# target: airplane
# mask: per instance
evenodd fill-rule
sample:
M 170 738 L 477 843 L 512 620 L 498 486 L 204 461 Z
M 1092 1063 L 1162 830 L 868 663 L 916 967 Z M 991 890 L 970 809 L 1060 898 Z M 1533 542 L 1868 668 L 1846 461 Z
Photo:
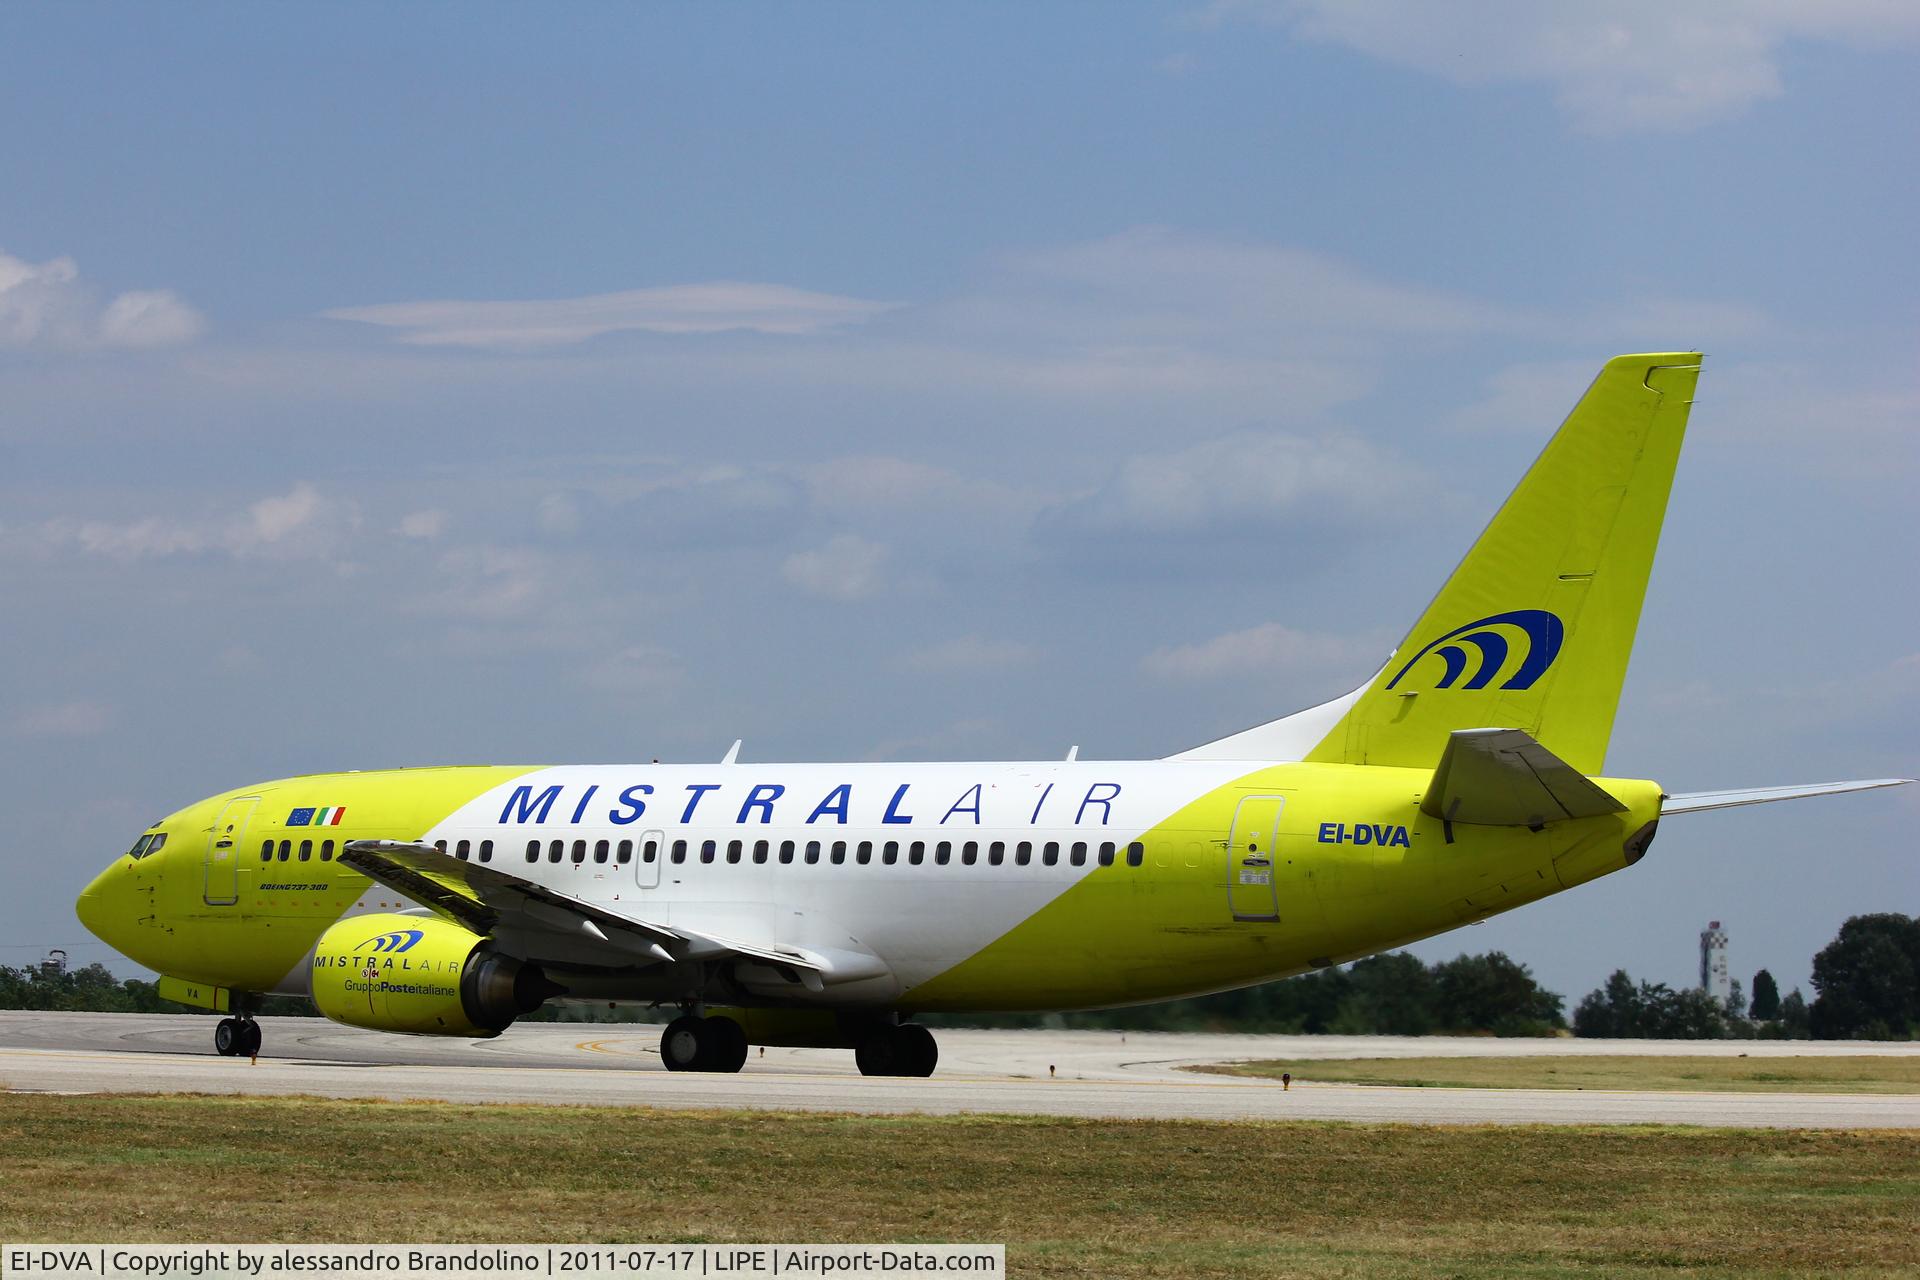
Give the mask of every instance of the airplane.
M 90 932 L 160 976 L 162 997 L 225 1014 L 213 1036 L 219 1054 L 257 1055 L 264 994 L 306 995 L 324 1016 L 356 1028 L 479 1039 L 496 1036 L 549 1000 L 628 1002 L 678 1010 L 661 1034 L 660 1057 L 670 1071 L 738 1072 L 751 1044 L 851 1048 L 863 1075 L 929 1076 L 939 1054 L 922 1012 L 1055 1011 L 1128 1005 L 1215 992 L 1333 966 L 1485 919 L 1639 862 L 1664 816 L 1903 784 L 1900 778 L 1670 795 L 1655 781 L 1605 775 L 1602 768 L 1702 358 L 1686 351 L 1612 358 L 1377 675 L 1328 703 L 1156 760 L 833 764 L 742 764 L 737 743 L 718 764 L 428 767 L 288 777 L 214 795 L 166 816 L 81 892 L 76 911 Z

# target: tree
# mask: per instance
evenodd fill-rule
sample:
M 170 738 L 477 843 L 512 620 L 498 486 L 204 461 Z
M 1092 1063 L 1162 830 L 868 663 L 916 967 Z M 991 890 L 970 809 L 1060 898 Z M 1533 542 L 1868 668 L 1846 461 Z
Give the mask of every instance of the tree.
M 1817 994 L 1810 1011 L 1812 1031 L 1819 1038 L 1910 1038 L 1920 1031 L 1920 921 L 1896 912 L 1853 916 L 1843 923 L 1834 941 L 1814 957 L 1812 981 Z
M 1603 987 L 1592 992 L 1577 1007 L 1573 1023 L 1575 1034 L 1584 1037 L 1676 1038 L 1727 1038 L 1732 1032 L 1725 1007 L 1706 992 L 1695 988 L 1676 991 L 1664 984 L 1641 982 L 1637 986 L 1623 969 L 1615 972 Z
M 1811 1034 L 1809 1007 L 1801 991 L 1797 987 L 1781 1000 L 1778 1024 L 1785 1038 L 1809 1038 Z
M 1753 979 L 1753 994 L 1748 1016 L 1757 1020 L 1772 1021 L 1780 1016 L 1781 997 L 1775 980 L 1768 970 L 1763 968 L 1756 972 Z
M 1434 1013 L 1440 1030 L 1485 1030 L 1504 1035 L 1545 1034 L 1563 1025 L 1563 997 L 1539 987 L 1528 968 L 1497 951 L 1475 956 L 1463 955 L 1434 967 L 1433 974 L 1437 997 Z

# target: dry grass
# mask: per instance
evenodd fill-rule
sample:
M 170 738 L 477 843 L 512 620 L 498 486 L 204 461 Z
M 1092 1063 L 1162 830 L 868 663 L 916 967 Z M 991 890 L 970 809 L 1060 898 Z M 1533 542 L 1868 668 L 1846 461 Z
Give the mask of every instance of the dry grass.
M 1296 1080 L 1418 1087 L 1907 1094 L 1920 1093 L 1920 1053 L 1849 1056 L 1795 1056 L 1735 1058 L 1712 1056 L 1675 1057 L 1622 1055 L 1570 1056 L 1372 1058 L 1231 1063 L 1203 1069 L 1219 1073 L 1277 1078 L 1285 1071 Z
M 1015 1275 L 1156 1277 L 1665 1275 L 1680 1267 L 1708 1276 L 1770 1276 L 1847 1270 L 1857 1275 L 1913 1274 L 1920 1266 L 1920 1137 L 1902 1132 L 1764 1132 L 1697 1129 L 1513 1127 L 1450 1128 L 1296 1123 L 1100 1122 L 1058 1119 L 916 1118 L 186 1097 L 12 1097 L 0 1098 L 0 1239 L 168 1241 L 1006 1241 Z

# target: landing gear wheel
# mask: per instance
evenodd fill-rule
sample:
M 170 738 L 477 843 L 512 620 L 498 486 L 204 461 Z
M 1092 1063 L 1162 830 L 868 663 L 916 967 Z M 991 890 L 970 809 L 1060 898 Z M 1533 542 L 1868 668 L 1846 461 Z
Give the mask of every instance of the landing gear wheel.
M 908 1023 L 894 1029 L 908 1066 L 899 1073 L 906 1076 L 927 1077 L 933 1075 L 938 1059 L 937 1043 L 929 1030 L 922 1025 Z
M 260 1051 L 263 1037 L 261 1029 L 256 1021 L 250 1018 L 243 1021 L 240 1028 L 240 1043 L 234 1056 L 256 1057 Z
M 686 1015 L 671 1021 L 662 1034 L 660 1052 L 663 1063 L 669 1071 L 691 1071 L 703 1069 L 707 1039 L 704 1030 L 704 1019 Z
M 223 1056 L 236 1056 L 240 1053 L 242 1023 L 237 1018 L 224 1018 L 217 1024 L 214 1039 L 215 1051 Z
M 857 1067 L 866 1076 L 923 1077 L 931 1075 L 937 1063 L 937 1045 L 929 1030 L 917 1024 L 904 1024 L 877 1030 L 859 1042 L 855 1051 Z
M 704 1028 L 708 1049 L 708 1056 L 702 1070 L 720 1073 L 735 1073 L 742 1069 L 748 1055 L 747 1035 L 737 1022 L 724 1016 L 706 1018 Z
M 669 1071 L 693 1071 L 723 1073 L 738 1072 L 744 1064 L 748 1051 L 747 1035 L 738 1023 L 727 1017 L 702 1018 L 685 1015 L 669 1023 L 662 1035 L 660 1051 L 663 1062 Z

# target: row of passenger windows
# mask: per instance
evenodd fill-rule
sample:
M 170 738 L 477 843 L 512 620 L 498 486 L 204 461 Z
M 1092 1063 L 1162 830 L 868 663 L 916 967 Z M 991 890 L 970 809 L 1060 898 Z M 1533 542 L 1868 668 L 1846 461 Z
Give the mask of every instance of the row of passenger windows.
M 260 861 L 265 862 L 274 860 L 277 854 L 278 861 L 285 862 L 295 858 L 303 862 L 312 860 L 316 851 L 316 842 L 309 839 L 299 841 L 296 848 L 294 841 L 282 839 L 277 844 L 272 840 L 263 841 L 260 851 Z M 320 861 L 331 861 L 334 855 L 335 840 L 327 839 L 318 843 L 317 853 Z M 491 861 L 494 845 L 492 840 L 483 840 L 478 843 L 478 860 L 485 862 Z M 462 840 L 458 842 L 458 858 L 467 859 L 473 855 L 472 841 Z M 438 841 L 435 846 L 443 853 L 448 851 L 447 841 Z
M 296 856 L 294 841 L 282 839 L 277 844 L 272 840 L 263 841 L 260 852 L 261 862 L 273 860 L 276 854 L 279 861 L 285 862 Z M 317 842 L 307 839 L 297 842 L 297 860 L 304 862 L 312 860 Z M 335 843 L 331 838 L 318 843 L 319 860 L 331 861 L 334 855 Z
M 477 849 L 472 841 L 463 839 L 456 842 L 451 851 L 461 860 L 477 860 L 481 862 L 491 862 L 495 843 L 491 840 L 478 841 Z M 449 842 L 443 839 L 435 842 L 435 846 L 442 854 L 450 852 Z
M 1102 867 L 1114 865 L 1122 850 L 1115 842 L 993 842 L 807 841 L 784 840 L 777 843 L 777 862 L 791 865 L 799 854 L 807 865 L 819 864 L 824 853 L 831 865 L 846 864 L 850 850 L 857 865 L 872 864 L 877 848 L 881 865 L 897 865 L 904 849 L 908 865 L 922 865 L 931 851 L 934 865 L 949 865 L 957 854 L 960 865 L 974 865 L 983 859 L 990 866 L 1006 864 L 1010 851 L 1013 865 L 1026 866 L 1032 864 L 1037 849 L 1042 866 L 1058 866 L 1064 849 L 1069 866 L 1086 866 L 1090 851 Z M 540 842 L 537 838 L 526 843 L 526 861 L 558 863 L 569 858 L 575 864 L 587 861 L 590 845 L 586 840 Z M 632 861 L 636 843 L 630 839 L 613 842 L 603 839 L 591 843 L 591 859 L 598 864 L 614 860 L 623 865 Z M 765 865 L 773 854 L 775 843 L 764 839 L 751 842 L 751 862 Z M 725 843 L 725 861 L 733 865 L 742 862 L 749 847 L 746 841 L 732 840 Z M 1125 864 L 1133 868 L 1144 864 L 1144 844 L 1133 841 L 1124 847 Z M 699 861 L 710 864 L 720 857 L 720 842 L 710 839 L 699 842 Z M 669 860 L 678 865 L 687 862 L 690 845 L 686 839 L 672 841 Z M 658 855 L 658 841 L 648 838 L 639 844 L 642 862 L 652 863 Z M 490 842 L 483 842 L 482 861 L 486 860 Z

